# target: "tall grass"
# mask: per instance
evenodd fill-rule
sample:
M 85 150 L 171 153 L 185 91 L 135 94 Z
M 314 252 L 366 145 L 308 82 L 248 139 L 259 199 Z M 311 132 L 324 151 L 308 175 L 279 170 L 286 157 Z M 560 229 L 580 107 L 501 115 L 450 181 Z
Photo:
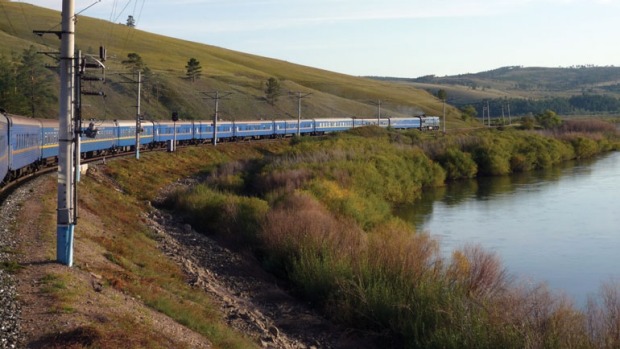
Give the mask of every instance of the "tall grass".
M 568 159 L 594 154 L 585 150 L 592 146 L 597 152 L 613 148 L 616 140 L 600 133 L 598 126 L 593 133 L 560 133 L 549 135 L 531 132 L 489 131 L 436 138 L 418 133 L 397 133 L 376 129 L 358 129 L 351 133 L 318 139 L 294 139 L 287 151 L 266 158 L 259 164 L 216 169 L 207 181 L 219 189 L 202 186 L 175 195 L 171 203 L 207 232 L 231 234 L 253 242 L 244 246 L 252 248 L 268 270 L 292 282 L 297 293 L 340 323 L 382 338 L 384 346 L 415 348 L 617 348 L 620 329 L 618 286 L 603 288 L 602 303 L 592 302 L 587 311 L 577 310 L 567 298 L 552 293 L 543 285 L 524 285 L 510 277 L 496 256 L 476 246 L 465 247 L 448 258 L 439 255 L 438 242 L 393 216 L 392 206 L 413 200 L 424 187 L 442 185 L 446 179 L 468 178 L 480 175 L 497 175 L 548 167 Z M 217 184 L 226 178 L 242 179 L 244 183 L 230 186 Z M 242 187 L 257 198 L 243 196 L 235 189 Z

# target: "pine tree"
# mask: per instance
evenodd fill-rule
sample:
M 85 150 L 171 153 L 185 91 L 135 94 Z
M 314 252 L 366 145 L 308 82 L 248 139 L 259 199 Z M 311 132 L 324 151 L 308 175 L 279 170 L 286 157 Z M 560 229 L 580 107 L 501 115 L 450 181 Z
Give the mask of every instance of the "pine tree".
M 54 104 L 55 99 L 52 87 L 50 82 L 54 80 L 53 74 L 46 69 L 41 55 L 37 54 L 37 49 L 33 46 L 23 51 L 21 56 L 13 54 L 11 58 L 0 56 L 0 107 L 4 108 L 12 113 L 34 117 L 39 117 L 53 115 L 55 109 Z
M 190 58 L 190 59 L 185 67 L 186 69 L 186 76 L 193 82 L 195 82 L 195 80 L 199 79 L 202 73 L 202 68 L 199 61 L 194 58 Z
M 266 96 L 265 97 L 268 103 L 272 105 L 274 105 L 280 95 L 280 89 L 281 89 L 279 80 L 273 77 L 270 77 L 267 81 L 265 91 Z
M 139 71 L 144 72 L 146 68 L 146 65 L 140 55 L 136 53 L 129 53 L 127 56 L 127 60 L 124 60 L 120 63 L 123 65 L 132 72 L 136 73 Z

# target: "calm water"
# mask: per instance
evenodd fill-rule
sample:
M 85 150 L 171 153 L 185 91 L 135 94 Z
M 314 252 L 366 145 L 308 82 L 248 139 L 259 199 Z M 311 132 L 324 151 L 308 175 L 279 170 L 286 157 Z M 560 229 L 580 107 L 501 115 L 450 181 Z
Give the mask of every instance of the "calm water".
M 425 231 L 441 240 L 443 253 L 448 256 L 452 250 L 468 244 L 481 244 L 485 249 L 496 252 L 511 274 L 535 282 L 545 282 L 553 289 L 565 293 L 573 298 L 577 304 L 584 304 L 588 295 L 597 292 L 602 282 L 612 279 L 620 280 L 620 151 L 592 161 L 567 164 L 562 167 L 540 172 L 497 178 L 490 178 L 461 182 L 428 193 L 411 207 L 402 209 L 401 216 L 414 223 L 419 231 Z

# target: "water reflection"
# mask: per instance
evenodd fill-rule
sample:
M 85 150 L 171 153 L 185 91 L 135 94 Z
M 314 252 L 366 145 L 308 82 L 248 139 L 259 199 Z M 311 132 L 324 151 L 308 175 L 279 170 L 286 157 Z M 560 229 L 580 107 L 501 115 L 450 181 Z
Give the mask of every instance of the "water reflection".
M 409 206 L 399 208 L 396 214 L 414 225 L 418 231 L 427 231 L 441 240 L 443 252 L 447 255 L 454 249 L 471 243 L 480 244 L 488 250 L 497 252 L 508 269 L 515 274 L 537 281 L 547 281 L 551 287 L 565 291 L 580 303 L 584 301 L 587 294 L 597 290 L 601 282 L 620 275 L 620 255 L 616 252 L 620 246 L 620 211 L 618 194 L 620 190 L 620 153 L 614 153 L 595 160 L 568 163 L 548 170 L 517 174 L 512 176 L 483 178 L 452 183 L 445 187 L 426 191 L 421 198 Z

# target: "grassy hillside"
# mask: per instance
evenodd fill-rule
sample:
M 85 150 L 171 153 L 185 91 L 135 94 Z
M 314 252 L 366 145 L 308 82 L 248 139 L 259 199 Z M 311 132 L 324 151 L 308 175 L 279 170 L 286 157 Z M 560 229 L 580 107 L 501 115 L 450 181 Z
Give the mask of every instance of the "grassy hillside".
M 425 76 L 413 79 L 404 79 L 384 77 L 375 79 L 382 81 L 398 82 L 434 93 L 440 89 L 446 90 L 451 105 L 480 104 L 483 100 L 516 99 L 541 100 L 555 98 L 568 98 L 581 95 L 597 95 L 615 98 L 620 98 L 620 67 L 605 67 L 583 66 L 562 68 L 529 67 L 511 66 L 473 74 L 466 74 L 440 77 L 432 75 Z
M 76 28 L 76 45 L 85 53 L 96 53 L 100 45 L 106 46 L 108 55 L 105 86 L 95 85 L 87 89 L 102 89 L 108 97 L 85 97 L 85 118 L 132 118 L 135 114 L 136 85 L 128 83 L 118 73 L 128 73 L 121 63 L 132 52 L 138 53 L 154 75 L 143 85 L 142 114 L 155 119 L 168 118 L 172 110 L 178 110 L 183 118 L 211 118 L 214 111 L 214 101 L 205 98 L 204 91 L 232 92 L 228 99 L 220 101 L 220 116 L 225 119 L 244 119 L 297 117 L 297 99 L 288 92 L 313 93 L 302 102 L 302 117 L 340 117 L 344 116 L 375 117 L 378 109 L 372 102 L 382 100 L 382 116 L 402 116 L 424 113 L 438 116 L 441 112 L 441 103 L 427 92 L 411 86 L 345 75 L 290 63 L 149 33 L 120 24 L 80 16 Z M 59 30 L 60 13 L 19 2 L 0 1 L 4 16 L 0 16 L 0 54 L 7 56 L 33 45 L 43 51 L 57 51 L 60 43 L 55 35 L 35 36 L 31 30 Z M 274 107 L 265 102 L 263 85 L 270 76 L 280 79 L 283 94 Z M 185 66 L 190 58 L 196 58 L 203 68 L 202 78 L 193 83 L 185 78 Z M 447 117 L 454 126 L 460 123 L 459 114 L 455 109 L 449 108 Z

